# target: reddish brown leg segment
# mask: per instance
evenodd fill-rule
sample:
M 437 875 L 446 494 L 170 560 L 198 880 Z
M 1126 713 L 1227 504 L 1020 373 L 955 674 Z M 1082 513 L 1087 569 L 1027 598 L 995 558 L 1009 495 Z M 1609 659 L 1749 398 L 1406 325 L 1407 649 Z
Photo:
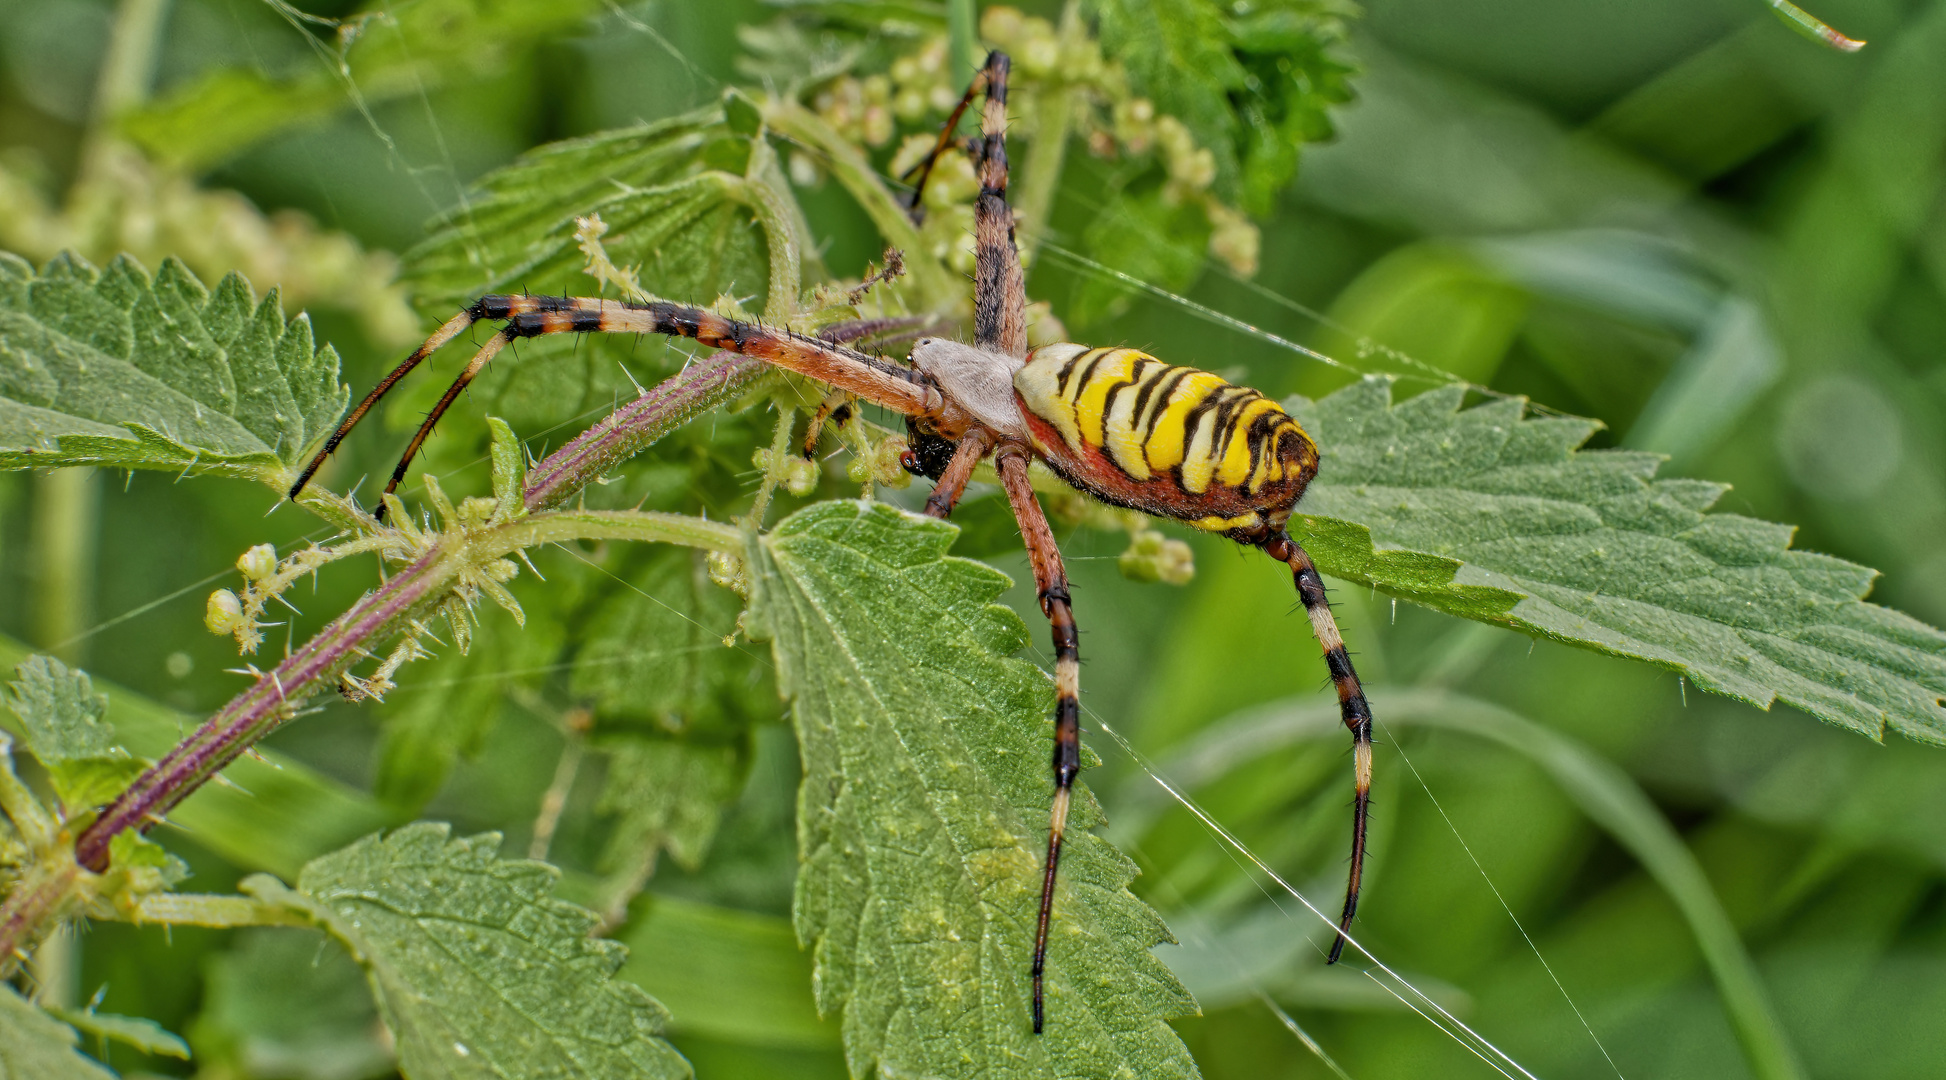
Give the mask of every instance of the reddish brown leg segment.
M 1052 761 L 1055 783 L 1031 974 L 1033 1031 L 1037 1034 L 1043 1031 L 1045 1015 L 1043 983 L 1054 892 L 1072 790 L 1080 765 L 1078 684 L 1079 680 L 1078 635 L 1060 552 L 1028 478 L 1026 452 L 1012 445 L 1000 448 L 995 459 L 1034 570 L 1040 604 L 1050 623 L 1055 663 L 1055 742 Z
M 943 519 L 949 518 L 979 462 L 984 458 L 992 445 L 992 438 L 982 429 L 974 428 L 961 438 L 952 457 L 927 500 L 924 511 L 927 515 Z
M 1326 962 L 1335 964 L 1340 958 L 1357 908 L 1365 856 L 1372 763 L 1372 713 L 1330 609 L 1321 577 L 1307 552 L 1287 535 L 1278 535 L 1263 543 L 1266 553 L 1291 567 L 1295 586 L 1321 648 L 1341 704 L 1341 718 L 1353 736 L 1355 779 L 1354 828 L 1347 889 L 1339 927 Z

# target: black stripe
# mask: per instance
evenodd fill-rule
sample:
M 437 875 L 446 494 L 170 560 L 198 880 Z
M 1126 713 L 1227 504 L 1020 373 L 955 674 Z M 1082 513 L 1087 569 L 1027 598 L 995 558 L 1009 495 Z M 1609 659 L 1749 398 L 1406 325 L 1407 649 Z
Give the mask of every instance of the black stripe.
M 1108 349 L 1095 350 L 1088 362 L 1077 375 L 1074 392 L 1071 396 L 1067 394 L 1066 387 L 1062 390 L 1063 396 L 1070 396 L 1070 403 L 1078 405 L 1078 400 L 1094 377 L 1094 369 L 1114 350 Z M 1077 422 L 1079 417 L 1077 408 Z
M 603 317 L 601 310 L 576 307 L 571 313 L 570 327 L 572 332 L 583 333 L 599 331 L 602 327 Z
M 1085 349 L 1069 359 L 1063 366 L 1057 376 L 1057 393 L 1065 397 L 1068 382 L 1074 371 L 1075 365 L 1085 359 L 1098 353 L 1099 349 Z
M 1160 393 L 1145 425 L 1141 441 L 1146 450 L 1148 444 L 1154 437 L 1156 428 L 1162 417 L 1166 414 L 1174 396 L 1183 381 L 1196 373 L 1195 369 L 1183 367 L 1175 367 L 1168 369 L 1175 374 L 1167 377 L 1166 389 Z
M 514 296 L 504 295 L 488 295 L 478 299 L 467 311 L 473 321 L 497 321 L 507 318 L 513 307 Z
M 1142 426 L 1149 403 L 1154 396 L 1154 390 L 1169 374 L 1173 368 L 1145 356 L 1138 364 L 1136 370 L 1141 371 L 1147 365 L 1153 365 L 1157 370 L 1140 379 L 1140 387 L 1131 414 L 1130 423 L 1131 433 Z
M 549 332 L 546 325 L 549 312 L 524 312 L 510 318 L 501 333 L 510 341 L 520 338 L 541 336 Z

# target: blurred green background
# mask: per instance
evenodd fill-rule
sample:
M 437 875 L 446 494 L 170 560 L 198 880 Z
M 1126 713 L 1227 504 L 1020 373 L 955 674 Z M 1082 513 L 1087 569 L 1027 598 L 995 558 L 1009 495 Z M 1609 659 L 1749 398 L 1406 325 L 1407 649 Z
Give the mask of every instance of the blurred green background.
M 1719 509 L 1801 525 L 1795 544 L 1880 568 L 1875 600 L 1940 625 L 1946 607 L 1946 2 L 1822 0 L 1815 13 L 1870 46 L 1845 56 L 1797 37 L 1755 0 L 1373 0 L 1353 25 L 1356 96 L 1262 225 L 1261 270 L 1247 282 L 1212 266 L 1187 297 L 1368 371 L 1413 372 L 1413 360 L 1608 425 L 1594 443 L 1662 451 L 1670 474 L 1733 482 Z M 1526 718 L 1621 766 L 1681 834 L 1746 945 L 1806 1074 L 1820 1078 L 1946 1075 L 1946 754 L 1902 742 L 1876 746 L 1781 707 L 1768 714 L 1689 691 L 1672 674 L 1475 626 L 1339 586 L 1339 618 L 1367 680 L 1401 720 L 1382 730 L 1363 942 L 1538 1077 L 1738 1077 L 1750 1074 L 1690 929 L 1671 897 L 1530 753 L 1484 737 Z M 281 872 L 361 831 L 420 815 L 507 833 L 510 854 L 528 850 L 550 785 L 567 796 L 548 855 L 568 871 L 564 893 L 598 905 L 617 878 L 654 876 L 620 922 L 635 977 L 676 1012 L 675 1040 L 705 1076 L 842 1076 L 835 1021 L 818 1021 L 789 928 L 795 752 L 757 660 L 682 735 L 721 750 L 722 827 L 661 823 L 672 858 L 643 868 L 604 850 L 618 799 L 601 804 L 611 753 L 578 768 L 586 706 L 626 729 L 630 684 L 599 675 L 602 633 L 721 636 L 735 605 L 688 625 L 658 619 L 640 598 L 704 590 L 686 557 L 593 550 L 536 555 L 556 606 L 527 636 L 490 628 L 473 656 L 413 666 L 383 707 L 326 706 L 268 744 L 331 797 L 313 849 L 179 830 L 162 834 L 211 892 L 260 867 Z M 203 188 L 241 191 L 290 235 L 327 237 L 340 277 L 290 285 L 363 391 L 415 335 L 381 253 L 409 248 L 474 179 L 533 145 L 706 105 L 738 74 L 739 28 L 770 20 L 774 6 L 720 0 L 612 5 L 556 22 L 539 5 L 460 73 L 348 108 L 342 84 L 314 121 L 197 172 Z M 1238 724 L 1320 705 L 1324 673 L 1280 574 L 1220 541 L 1194 536 L 1199 576 L 1183 589 L 1121 579 L 1122 535 L 1077 529 L 1064 537 L 1084 639 L 1086 706 L 1193 791 L 1258 854 L 1316 897 L 1335 903 L 1348 815 L 1343 732 L 1252 742 L 1212 766 L 1191 757 L 1235 742 Z M 246 485 L 167 477 L 0 474 L 0 632 L 83 665 L 108 684 L 125 731 L 140 700 L 161 743 L 241 689 L 233 647 L 200 628 L 204 598 L 252 543 L 294 544 L 313 524 Z M 1098 733 L 1093 784 L 1183 948 L 1163 950 L 1205 1007 L 1180 1029 L 1210 1078 L 1331 1076 L 1268 1004 L 1274 1001 L 1354 1078 L 1496 1075 L 1358 971 L 1320 967 L 1316 921 L 1272 894 Z M 338 955 L 290 931 L 160 933 L 111 924 L 84 931 L 54 992 L 183 1031 L 199 1051 L 193 1064 L 105 1049 L 121 1070 L 351 1080 L 390 1069 L 368 1001 Z M 106 0 L 0 0 L 0 244 L 45 259 L 35 224 L 76 182 L 117 10 Z M 167 3 L 154 83 L 162 96 L 213 69 L 327 72 L 297 9 L 239 0 Z M 1137 295 L 1122 313 L 1070 329 L 1230 374 L 1274 394 L 1328 392 L 1349 377 L 1164 298 Z M 681 490 L 724 517 L 752 483 L 747 456 L 767 420 L 700 421 L 630 492 Z M 518 407 L 519 366 L 502 363 L 463 411 L 509 415 L 527 438 L 602 406 L 628 384 L 593 359 L 574 386 Z M 801 191 L 834 273 L 855 275 L 879 250 L 868 224 L 826 185 Z M 961 548 L 1029 580 L 994 499 L 974 499 Z M 435 387 L 386 414 L 393 436 L 355 440 L 333 483 L 381 470 Z M 366 570 L 334 567 L 291 620 L 300 637 L 370 584 Z M 1043 259 L 1029 287 L 1064 317 L 1079 280 L 1071 263 Z M 1089 168 L 1074 165 L 1057 199 L 1052 237 L 1094 207 Z M 455 434 L 433 460 L 484 488 L 472 443 Z M 322 271 L 250 264 L 258 289 Z M 1476 731 L 1404 720 L 1488 715 Z M 339 19 L 353 6 L 312 3 L 303 12 Z M 1008 597 L 1035 624 L 1029 587 Z M 225 248 L 196 266 L 213 281 Z

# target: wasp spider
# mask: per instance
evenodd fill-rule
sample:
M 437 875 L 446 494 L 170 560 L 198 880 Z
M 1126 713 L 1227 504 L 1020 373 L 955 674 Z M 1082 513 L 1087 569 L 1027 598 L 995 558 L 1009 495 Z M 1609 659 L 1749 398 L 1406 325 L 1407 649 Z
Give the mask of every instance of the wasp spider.
M 391 373 L 351 412 L 291 488 L 293 499 L 350 430 L 399 379 L 469 326 L 483 320 L 506 323 L 476 353 L 416 432 L 385 491 L 394 491 L 433 425 L 491 358 L 515 339 L 564 332 L 659 333 L 760 359 L 837 388 L 836 401 L 859 398 L 905 415 L 914 440 L 905 466 L 937 482 L 924 507 L 929 515 L 948 518 L 978 463 L 992 457 L 1029 554 L 1042 610 L 1052 626 L 1056 692 L 1051 814 L 1032 970 L 1032 1029 L 1044 1028 L 1043 977 L 1049 924 L 1071 790 L 1079 769 L 1078 636 L 1062 557 L 1029 481 L 1028 462 L 1038 458 L 1067 483 L 1103 502 L 1177 520 L 1261 550 L 1288 566 L 1332 676 L 1354 747 L 1356 795 L 1348 887 L 1329 961 L 1339 959 L 1360 895 L 1371 768 L 1372 715 L 1330 610 L 1319 571 L 1285 526 L 1318 466 L 1317 446 L 1295 420 L 1269 398 L 1198 369 L 1170 365 L 1133 349 L 1061 344 L 1027 348 L 1023 273 L 1014 238 L 1004 137 L 1009 58 L 996 51 L 987 60 L 953 118 L 985 91 L 980 137 L 968 143 L 981 184 L 975 207 L 976 252 L 974 342 L 920 338 L 904 365 L 816 339 L 676 303 L 523 295 L 486 295 L 445 324 Z M 951 120 L 933 155 L 951 145 Z

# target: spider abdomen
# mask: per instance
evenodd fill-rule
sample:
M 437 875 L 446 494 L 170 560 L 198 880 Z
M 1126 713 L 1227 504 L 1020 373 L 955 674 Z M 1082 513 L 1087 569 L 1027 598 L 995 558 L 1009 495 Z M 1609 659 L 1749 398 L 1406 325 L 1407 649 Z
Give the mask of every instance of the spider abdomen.
M 1275 401 L 1202 370 L 1170 365 L 1132 348 L 1096 348 L 1064 343 L 1035 349 L 1013 380 L 1033 448 L 1066 480 L 1105 501 L 1180 520 L 1207 531 L 1243 535 L 1281 526 L 1318 467 L 1316 444 Z

